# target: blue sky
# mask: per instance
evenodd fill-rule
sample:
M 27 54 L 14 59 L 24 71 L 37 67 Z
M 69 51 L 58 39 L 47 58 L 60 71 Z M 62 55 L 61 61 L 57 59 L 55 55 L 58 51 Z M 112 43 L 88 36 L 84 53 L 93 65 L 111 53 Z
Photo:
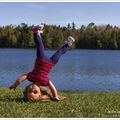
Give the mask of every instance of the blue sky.
M 91 22 L 93 22 L 97 25 L 109 24 L 114 25 L 120 26 L 120 3 L 108 2 L 16 2 L 18 3 L 12 2 L 0 2 L 0 26 L 14 24 L 12 25 L 17 25 L 23 22 L 29 24 L 27 25 L 32 25 L 32 24 L 36 25 L 42 23 L 57 25 L 63 26 L 67 26 L 68 22 L 69 23 L 75 22 L 76 26 L 79 27 L 83 24 L 86 25 L 87 25 Z

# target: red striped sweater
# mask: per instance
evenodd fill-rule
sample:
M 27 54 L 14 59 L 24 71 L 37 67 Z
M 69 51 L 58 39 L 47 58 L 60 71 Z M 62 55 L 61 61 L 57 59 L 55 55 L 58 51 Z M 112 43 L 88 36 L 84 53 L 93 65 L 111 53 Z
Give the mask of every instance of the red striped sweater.
M 49 82 L 48 74 L 51 70 L 54 65 L 55 64 L 49 63 L 39 58 L 37 58 L 35 62 L 34 69 L 33 68 L 32 72 L 29 72 L 27 78 L 28 80 L 34 83 L 36 83 L 40 85 L 41 86 L 47 86 Z

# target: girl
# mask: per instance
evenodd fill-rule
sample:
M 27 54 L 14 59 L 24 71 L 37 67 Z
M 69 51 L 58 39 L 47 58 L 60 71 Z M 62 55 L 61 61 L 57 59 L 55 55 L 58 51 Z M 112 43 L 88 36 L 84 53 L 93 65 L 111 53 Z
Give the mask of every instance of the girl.
M 71 47 L 74 41 L 75 41 L 73 37 L 69 36 L 65 42 L 65 43 L 60 49 L 59 48 L 55 54 L 53 54 L 49 59 L 48 57 L 44 55 L 44 46 L 43 44 L 41 35 L 43 32 L 44 25 L 39 25 L 41 26 L 37 26 L 32 29 L 32 31 L 34 35 L 34 40 L 36 44 L 37 50 L 37 57 L 35 63 L 34 68 L 31 73 L 30 71 L 28 74 L 25 74 L 21 76 L 16 80 L 14 84 L 13 84 L 8 88 L 12 89 L 16 89 L 16 87 L 24 81 L 28 79 L 31 82 L 35 84 L 30 88 L 33 89 L 28 92 L 32 93 L 36 93 L 35 92 L 37 88 L 33 86 L 49 86 L 50 89 L 52 93 L 53 97 L 53 99 L 58 101 L 59 99 L 57 91 L 55 87 L 51 81 L 48 77 L 48 75 L 52 68 L 56 65 L 58 61 L 61 56 L 62 55 Z M 36 99 L 40 97 L 36 96 Z M 40 93 L 39 94 L 40 96 Z

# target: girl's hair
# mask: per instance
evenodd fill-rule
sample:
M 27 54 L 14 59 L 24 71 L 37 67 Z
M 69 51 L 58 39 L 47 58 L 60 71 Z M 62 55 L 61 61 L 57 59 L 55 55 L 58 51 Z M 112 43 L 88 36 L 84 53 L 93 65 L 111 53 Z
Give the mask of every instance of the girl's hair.
M 27 98 L 27 93 L 29 86 L 29 84 L 25 89 L 23 93 L 24 95 L 24 97 L 23 97 L 25 101 L 29 101 L 28 96 Z

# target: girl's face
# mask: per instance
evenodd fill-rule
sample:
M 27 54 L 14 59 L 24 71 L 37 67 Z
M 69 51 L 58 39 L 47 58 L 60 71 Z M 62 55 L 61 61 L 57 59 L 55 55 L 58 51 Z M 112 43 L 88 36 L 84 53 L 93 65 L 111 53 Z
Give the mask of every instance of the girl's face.
M 27 90 L 27 98 L 30 100 L 34 101 L 39 100 L 40 96 L 41 96 L 41 92 L 39 87 L 37 85 L 33 84 L 29 85 L 29 86 Z

